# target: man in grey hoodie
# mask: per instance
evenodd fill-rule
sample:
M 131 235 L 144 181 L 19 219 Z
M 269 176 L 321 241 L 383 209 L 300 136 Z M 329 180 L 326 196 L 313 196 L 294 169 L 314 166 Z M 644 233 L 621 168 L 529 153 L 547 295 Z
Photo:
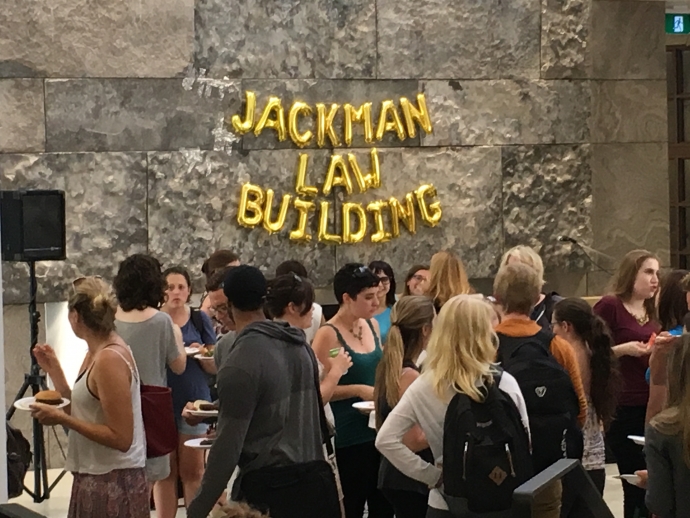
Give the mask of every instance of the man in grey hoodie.
M 209 454 L 208 464 L 198 493 L 188 508 L 188 518 L 206 518 L 225 489 L 235 467 L 239 467 L 240 473 L 233 489 L 233 499 L 241 499 L 276 518 L 337 518 L 340 512 L 335 482 L 323 455 L 319 400 L 315 378 L 313 354 L 306 343 L 303 331 L 282 323 L 266 320 L 262 308 L 266 293 L 266 282 L 262 273 L 252 266 L 245 265 L 234 268 L 228 275 L 223 288 L 230 305 L 237 329 L 235 344 L 222 361 L 217 377 L 220 409 L 217 436 Z

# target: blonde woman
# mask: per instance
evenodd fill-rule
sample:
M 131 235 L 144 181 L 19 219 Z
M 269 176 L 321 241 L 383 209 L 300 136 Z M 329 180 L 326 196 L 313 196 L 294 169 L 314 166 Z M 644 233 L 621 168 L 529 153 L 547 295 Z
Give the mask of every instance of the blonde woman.
M 448 518 L 452 516 L 444 499 L 438 488 L 441 484 L 441 465 L 443 454 L 443 435 L 445 415 L 450 401 L 456 393 L 464 393 L 475 401 L 483 401 L 482 387 L 493 382 L 493 376 L 497 371 L 493 364 L 496 354 L 496 337 L 491 324 L 493 309 L 483 299 L 466 295 L 452 297 L 445 303 L 434 326 L 429 342 L 424 372 L 405 392 L 382 426 L 377 437 L 376 446 L 389 461 L 404 474 L 431 487 L 426 518 Z M 500 378 L 499 389 L 509 396 L 518 408 L 523 425 L 528 430 L 528 419 L 524 400 L 516 380 L 505 371 Z M 419 426 L 430 446 L 435 462 L 427 462 L 417 455 L 405 444 L 404 437 L 415 425 Z
M 427 345 L 431 334 L 435 313 L 433 302 L 426 296 L 407 296 L 400 299 L 393 307 L 391 313 L 391 326 L 383 353 L 383 357 L 377 368 L 374 396 L 376 407 L 376 425 L 379 430 L 383 423 L 409 386 L 419 377 L 420 373 L 417 363 L 420 355 Z M 423 518 L 426 512 L 429 490 L 427 486 L 404 475 L 384 457 L 380 464 L 378 486 L 394 508 L 396 518 Z M 415 426 L 403 437 L 404 444 L 426 461 L 433 463 L 433 456 L 425 437 L 419 426 Z
M 441 251 L 432 256 L 429 273 L 430 279 L 426 294 L 433 299 L 435 307 L 437 311 L 452 297 L 463 294 L 472 294 L 474 291 L 468 280 L 468 277 L 463 264 L 459 258 L 449 251 Z
M 680 342 L 670 350 L 668 365 L 668 401 L 666 409 L 656 416 L 646 428 L 645 439 L 645 451 L 648 473 L 646 500 L 648 511 L 660 518 L 678 518 L 690 516 L 690 500 L 687 489 L 690 485 L 690 336 L 686 334 Z

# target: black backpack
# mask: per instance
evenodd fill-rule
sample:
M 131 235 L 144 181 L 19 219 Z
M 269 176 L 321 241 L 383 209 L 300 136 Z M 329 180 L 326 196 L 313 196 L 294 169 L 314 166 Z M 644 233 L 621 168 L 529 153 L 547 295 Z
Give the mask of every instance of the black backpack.
M 465 394 L 459 393 L 452 398 L 445 415 L 443 453 L 443 492 L 453 516 L 466 514 L 466 509 L 479 515 L 487 514 L 503 516 L 503 512 L 510 516 L 513 491 L 532 477 L 532 465 L 528 433 L 524 427 L 517 407 L 511 398 L 499 389 L 500 374 L 494 377 L 494 383 L 484 387 L 486 397 L 482 403 L 475 402 Z M 455 498 L 463 499 L 456 506 Z
M 30 450 L 30 444 L 20 431 L 6 422 L 7 444 L 7 460 L 8 492 L 9 498 L 19 497 L 23 491 L 24 478 L 28 470 L 32 460 L 32 454 Z
M 539 473 L 558 460 L 565 458 L 581 459 L 583 452 L 583 437 L 577 419 L 580 410 L 579 400 L 569 375 L 550 352 L 550 345 L 554 334 L 541 329 L 536 335 L 525 337 L 512 337 L 499 333 L 498 361 L 503 369 L 515 377 L 519 385 L 527 407 L 533 448 L 534 473 Z

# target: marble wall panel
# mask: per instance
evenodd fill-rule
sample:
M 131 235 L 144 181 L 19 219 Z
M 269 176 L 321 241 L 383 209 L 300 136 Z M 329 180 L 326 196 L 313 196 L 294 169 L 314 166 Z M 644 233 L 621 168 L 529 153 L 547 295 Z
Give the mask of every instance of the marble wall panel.
M 592 0 L 592 9 L 591 13 L 592 27 L 588 45 L 591 49 L 592 63 L 591 77 L 595 79 L 655 79 L 666 80 L 665 58 L 665 31 L 664 26 L 665 6 L 663 2 L 649 1 L 632 2 L 628 1 Z
M 81 275 L 100 275 L 108 279 L 113 277 L 119 263 L 130 254 L 147 251 L 146 217 L 146 156 L 140 153 L 82 153 L 78 154 L 46 154 L 36 155 L 0 154 L 0 189 L 63 189 L 66 194 L 67 261 L 37 262 L 39 301 L 55 301 L 66 300 L 72 280 Z M 28 268 L 25 264 L 3 262 L 4 303 L 10 304 L 28 301 Z
M 345 146 L 343 129 L 344 119 L 343 104 L 350 103 L 356 108 L 366 102 L 372 102 L 372 120 L 374 132 L 376 131 L 382 101 L 389 99 L 395 102 L 399 115 L 404 123 L 403 115 L 399 107 L 399 97 L 406 97 L 416 105 L 416 95 L 420 91 L 418 81 L 414 80 L 383 81 L 347 80 L 242 80 L 242 91 L 256 91 L 257 99 L 257 109 L 256 120 L 258 120 L 269 97 L 274 96 L 281 98 L 287 119 L 290 106 L 296 101 L 306 102 L 313 110 L 312 115 L 299 117 L 299 130 L 316 132 L 316 103 L 324 103 L 328 109 L 333 102 L 342 105 L 335 117 L 333 126 L 341 147 Z M 264 130 L 257 138 L 252 132 L 242 136 L 242 148 L 247 149 L 297 149 L 295 143 L 289 138 L 283 142 L 278 142 L 276 130 Z M 382 147 L 397 146 L 413 147 L 419 145 L 419 127 L 415 139 L 400 140 L 394 132 L 385 133 L 382 141 L 375 141 L 374 145 Z M 353 122 L 353 147 L 368 146 L 364 140 L 363 124 Z M 317 148 L 316 135 L 305 148 Z M 325 147 L 332 148 L 332 143 L 327 136 Z M 244 117 L 244 106 L 241 110 Z M 442 114 L 431 114 L 438 116 Z
M 593 210 L 593 247 L 614 258 L 619 258 L 632 249 L 644 248 L 658 254 L 663 264 L 669 264 L 669 205 L 668 182 L 668 156 L 667 145 L 663 143 L 647 143 L 643 144 L 592 144 L 592 173 L 595 196 Z
M 45 150 L 45 126 L 44 103 L 43 81 L 38 79 L 6 79 L 0 81 L 0 152 L 40 152 Z
M 540 0 L 516 0 L 509 2 L 498 0 L 460 0 L 453 2 L 438 0 L 377 0 L 378 29 L 378 78 L 476 79 L 503 78 L 538 78 L 540 65 Z
M 22 0 L 5 0 L 0 15 L 0 77 L 170 77 L 181 74 L 191 60 L 194 34 L 194 0 L 121 0 L 115 3 L 104 0 L 52 0 L 48 2 L 29 2 Z
M 200 268 L 204 259 L 215 249 L 230 248 L 239 254 L 242 261 L 259 266 L 268 275 L 272 275 L 278 265 L 288 259 L 301 259 L 313 275 L 312 280 L 319 286 L 328 285 L 332 279 L 334 263 L 333 248 L 316 242 L 317 214 L 311 213 L 310 226 L 313 239 L 310 244 L 297 244 L 288 239 L 289 232 L 295 227 L 296 211 L 290 207 L 284 230 L 271 236 L 261 226 L 249 229 L 239 226 L 237 216 L 241 185 L 246 182 L 274 189 L 276 197 L 294 193 L 298 153 L 291 149 L 227 154 L 218 152 L 186 151 L 167 153 L 149 153 L 149 210 L 148 214 L 149 250 L 165 264 L 182 264 L 189 268 L 195 279 L 195 288 L 202 288 Z M 312 171 L 326 171 L 329 153 L 325 151 L 310 151 L 309 178 L 313 177 Z M 277 213 L 278 199 L 274 202 L 273 219 Z
M 250 78 L 376 78 L 376 4 L 367 0 L 320 0 L 309 2 L 290 0 L 276 2 L 269 0 L 251 0 L 229 3 L 222 0 L 201 0 L 196 2 L 195 67 L 207 70 L 213 77 Z
M 588 78 L 591 70 L 591 51 L 588 45 L 591 23 L 590 17 L 592 0 L 542 0 L 541 33 L 541 77 L 545 79 L 578 78 Z
M 171 150 L 181 148 L 192 148 L 213 149 L 215 140 L 214 131 L 217 127 L 222 129 L 223 111 L 237 109 L 239 105 L 239 90 L 223 91 L 216 89 L 207 91 L 192 87 L 185 88 L 181 79 L 81 79 L 77 80 L 46 80 L 46 137 L 48 151 L 106 151 Z
M 667 142 L 667 118 L 666 81 L 646 81 L 632 80 L 630 81 L 596 81 L 592 83 L 592 114 L 589 122 L 592 142 Z
M 515 81 L 511 80 L 467 81 L 423 81 L 423 88 L 434 124 L 433 134 L 423 136 L 423 146 L 466 145 L 537 144 L 542 143 L 577 143 L 587 141 L 589 134 L 587 123 L 589 115 L 590 93 L 588 81 Z
M 502 249 L 500 147 L 471 147 L 473 148 L 397 149 L 382 150 L 380 154 L 382 188 L 351 196 L 351 201 L 366 203 L 393 196 L 403 201 L 405 193 L 415 190 L 421 183 L 431 183 L 436 187 L 444 215 L 438 226 L 430 228 L 423 224 L 417 211 L 417 233 L 413 237 L 401 223 L 400 236 L 387 243 L 373 244 L 367 236 L 362 244 L 339 246 L 336 250 L 338 268 L 349 262 L 368 263 L 373 260 L 385 260 L 391 264 L 399 276 L 403 276 L 409 267 L 416 263 L 428 263 L 435 252 L 444 249 L 452 249 L 462 258 L 470 277 L 488 277 L 495 272 Z M 372 216 L 368 214 L 368 235 L 372 233 L 374 224 Z M 390 216 L 386 213 L 386 228 L 390 232 Z
M 503 191 L 503 227 L 505 248 L 521 245 L 528 245 L 538 250 L 544 259 L 546 269 L 571 268 L 582 269 L 586 266 L 582 255 L 570 246 L 557 241 L 559 235 L 574 237 L 586 244 L 592 244 L 592 172 L 590 166 L 591 150 L 589 144 L 579 145 L 548 145 L 504 147 L 502 151 Z

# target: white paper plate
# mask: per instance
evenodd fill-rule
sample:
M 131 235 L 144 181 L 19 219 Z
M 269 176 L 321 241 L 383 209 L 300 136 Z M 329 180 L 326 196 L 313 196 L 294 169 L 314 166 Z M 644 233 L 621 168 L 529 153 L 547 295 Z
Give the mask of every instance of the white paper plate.
M 359 401 L 361 402 L 356 402 L 352 404 L 352 407 L 358 410 L 366 412 L 371 412 L 375 410 L 375 403 L 372 401 Z
M 205 444 L 201 445 L 202 441 L 208 440 L 205 438 L 194 438 L 196 439 L 191 439 L 185 442 L 184 445 L 191 448 L 200 449 L 209 449 L 212 447 L 212 443 L 207 445 Z
M 185 347 L 185 351 L 187 356 L 192 356 L 197 355 L 200 353 L 200 349 L 196 347 Z
M 35 397 L 26 397 L 18 400 L 14 403 L 14 407 L 20 410 L 31 411 L 30 405 L 35 403 Z M 70 400 L 66 398 L 62 398 L 62 403 L 59 405 L 55 405 L 55 408 L 64 408 L 70 404 Z
M 613 477 L 620 480 L 628 481 L 627 482 L 633 485 L 638 485 L 641 481 L 640 477 L 636 475 L 631 475 L 625 474 L 623 475 L 618 475 Z
M 212 356 L 207 356 L 200 354 L 198 354 L 194 356 L 194 360 L 195 359 L 203 361 L 214 361 L 214 357 Z
M 643 436 L 629 435 L 627 438 L 631 440 L 636 444 L 645 446 L 645 437 Z
M 218 410 L 187 410 L 188 413 L 193 416 L 200 417 L 215 417 L 219 414 Z

